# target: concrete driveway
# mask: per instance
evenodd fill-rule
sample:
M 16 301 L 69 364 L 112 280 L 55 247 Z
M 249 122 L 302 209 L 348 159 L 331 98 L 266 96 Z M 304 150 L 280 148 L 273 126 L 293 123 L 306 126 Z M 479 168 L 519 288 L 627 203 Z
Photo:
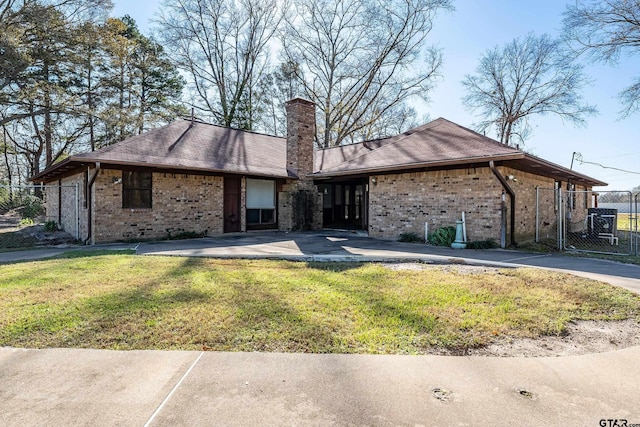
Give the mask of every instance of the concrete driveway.
M 390 426 L 394 425 L 459 426 L 494 425 L 598 426 L 602 420 L 627 420 L 627 424 L 640 424 L 640 346 L 607 353 L 549 358 L 516 358 L 245 353 L 162 351 L 117 351 L 62 349 L 35 350 L 0 348 L 0 425 L 23 426 L 61 425 L 124 426 L 254 426 L 359 425 Z M 113 249 L 131 248 L 141 255 L 165 255 L 295 259 L 309 261 L 415 261 L 431 263 L 463 263 L 511 267 L 526 266 L 561 270 L 599 279 L 640 293 L 640 267 L 599 260 L 498 250 L 483 251 L 459 250 L 370 239 L 350 233 L 324 232 L 320 233 L 264 233 L 195 240 L 106 246 Z M 55 255 L 66 249 L 18 253 L 21 260 Z M 0 254 L 0 263 L 12 261 L 11 254 Z
M 506 250 L 458 250 L 421 244 L 412 244 L 371 238 L 350 232 L 338 231 L 322 231 L 301 233 L 271 232 L 245 233 L 220 237 L 169 241 L 147 242 L 136 244 L 110 244 L 104 245 L 61 247 L 0 253 L 0 263 L 25 261 L 56 256 L 68 251 L 77 250 L 131 249 L 140 255 L 158 255 L 225 258 L 286 259 L 304 261 L 388 261 L 405 262 L 412 261 L 437 264 L 462 263 L 503 267 L 515 267 L 528 266 L 563 271 L 607 282 L 640 293 L 640 266 L 598 259 L 574 257 L 566 254 L 545 254 Z
M 321 231 L 323 232 L 297 233 L 271 232 L 189 240 L 142 243 L 135 248 L 140 255 L 159 255 L 226 258 L 286 259 L 305 261 L 391 261 L 404 262 L 413 261 L 438 264 L 459 263 L 505 267 L 517 267 L 526 266 L 565 271 L 570 273 L 603 281 L 640 293 L 640 266 L 598 259 L 574 257 L 564 254 L 545 254 L 506 250 L 458 250 L 421 244 L 413 244 L 370 238 L 353 233 L 338 231 Z

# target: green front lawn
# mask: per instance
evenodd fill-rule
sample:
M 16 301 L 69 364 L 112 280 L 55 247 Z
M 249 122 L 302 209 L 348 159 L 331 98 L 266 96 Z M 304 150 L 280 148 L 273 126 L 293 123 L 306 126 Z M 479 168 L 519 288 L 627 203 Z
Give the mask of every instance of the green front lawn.
M 562 333 L 568 321 L 579 319 L 614 319 L 639 318 L 640 298 L 627 291 L 577 277 L 533 269 L 513 269 L 471 274 L 454 266 L 433 266 L 421 271 L 396 270 L 374 264 L 327 263 L 311 264 L 277 261 L 252 261 L 165 257 L 140 257 L 128 254 L 96 254 L 0 266 L 0 346 L 29 347 L 70 347 L 124 349 L 168 349 L 334 353 L 369 353 L 420 354 L 429 352 L 436 346 L 457 350 L 486 344 L 501 336 L 531 337 Z
M 626 213 L 618 213 L 617 218 L 617 229 L 624 231 L 635 231 L 637 226 L 640 230 L 640 221 L 637 216 L 638 215 Z

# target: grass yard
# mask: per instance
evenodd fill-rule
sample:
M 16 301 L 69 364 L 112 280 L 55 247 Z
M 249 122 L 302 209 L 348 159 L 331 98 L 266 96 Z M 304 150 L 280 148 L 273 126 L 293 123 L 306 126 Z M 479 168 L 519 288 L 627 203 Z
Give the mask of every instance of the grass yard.
M 501 336 L 530 337 L 561 333 L 570 320 L 616 320 L 639 317 L 640 297 L 627 291 L 577 277 L 533 269 L 509 269 L 471 274 L 452 266 L 433 266 L 421 271 L 397 270 L 374 264 L 323 263 L 311 264 L 277 261 L 221 260 L 167 257 L 140 257 L 125 253 L 84 255 L 0 266 L 0 346 L 41 348 L 60 347 L 125 349 L 168 349 L 334 353 L 424 354 L 438 347 L 457 350 L 484 345 Z
M 618 213 L 617 218 L 617 229 L 625 231 L 635 231 L 637 226 L 640 231 L 640 222 L 636 214 L 622 213 Z

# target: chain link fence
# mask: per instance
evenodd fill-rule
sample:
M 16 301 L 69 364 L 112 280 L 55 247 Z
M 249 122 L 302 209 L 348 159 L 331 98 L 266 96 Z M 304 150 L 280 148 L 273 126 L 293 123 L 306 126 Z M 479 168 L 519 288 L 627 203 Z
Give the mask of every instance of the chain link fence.
M 79 239 L 78 202 L 78 188 L 74 186 L 39 186 L 35 185 L 25 186 L 14 186 L 0 185 L 0 249 L 12 249 L 74 242 Z M 75 205 L 77 209 L 62 213 L 60 201 L 64 204 Z
M 634 196 L 629 192 L 598 192 L 598 194 L 615 193 L 625 201 L 614 204 L 597 204 L 596 195 L 591 191 L 579 191 L 556 189 L 539 189 L 536 198 L 536 243 L 560 250 L 569 250 L 608 254 L 630 255 L 638 253 L 638 195 Z
M 552 249 L 560 249 L 562 240 L 562 203 L 560 197 L 561 194 L 559 189 L 547 188 L 536 188 L 536 219 L 535 242 Z

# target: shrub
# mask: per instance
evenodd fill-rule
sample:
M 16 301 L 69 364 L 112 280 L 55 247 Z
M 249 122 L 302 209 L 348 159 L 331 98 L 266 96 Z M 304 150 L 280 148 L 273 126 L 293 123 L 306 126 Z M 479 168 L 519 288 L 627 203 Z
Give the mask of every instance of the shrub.
M 398 241 L 402 242 L 413 243 L 423 243 L 424 241 L 421 236 L 417 233 L 413 232 L 404 232 L 400 234 Z
M 27 196 L 23 201 L 23 205 L 21 210 L 21 214 L 23 218 L 35 219 L 36 218 L 44 213 L 44 207 L 41 200 L 39 198 L 32 196 Z
M 24 227 L 34 225 L 34 222 L 32 218 L 24 218 L 20 220 L 19 225 L 20 227 Z
M 201 238 L 206 236 L 206 232 L 200 233 L 189 231 L 181 231 L 176 234 L 171 234 L 171 232 L 168 232 L 166 239 L 167 240 L 181 240 L 188 239 Z
M 428 242 L 433 245 L 440 246 L 451 246 L 455 239 L 456 231 L 455 227 L 451 226 L 447 226 L 436 229 L 433 233 L 428 234 Z
M 4 184 L 0 183 L 0 214 L 3 214 L 13 207 L 13 201 L 10 195 L 8 188 L 1 186 Z
M 484 240 L 468 242 L 467 245 L 467 249 L 492 249 L 500 247 L 494 239 L 490 238 Z
M 58 230 L 58 225 L 56 221 L 50 220 L 51 221 L 46 221 L 44 225 L 44 231 L 47 232 L 54 232 Z

